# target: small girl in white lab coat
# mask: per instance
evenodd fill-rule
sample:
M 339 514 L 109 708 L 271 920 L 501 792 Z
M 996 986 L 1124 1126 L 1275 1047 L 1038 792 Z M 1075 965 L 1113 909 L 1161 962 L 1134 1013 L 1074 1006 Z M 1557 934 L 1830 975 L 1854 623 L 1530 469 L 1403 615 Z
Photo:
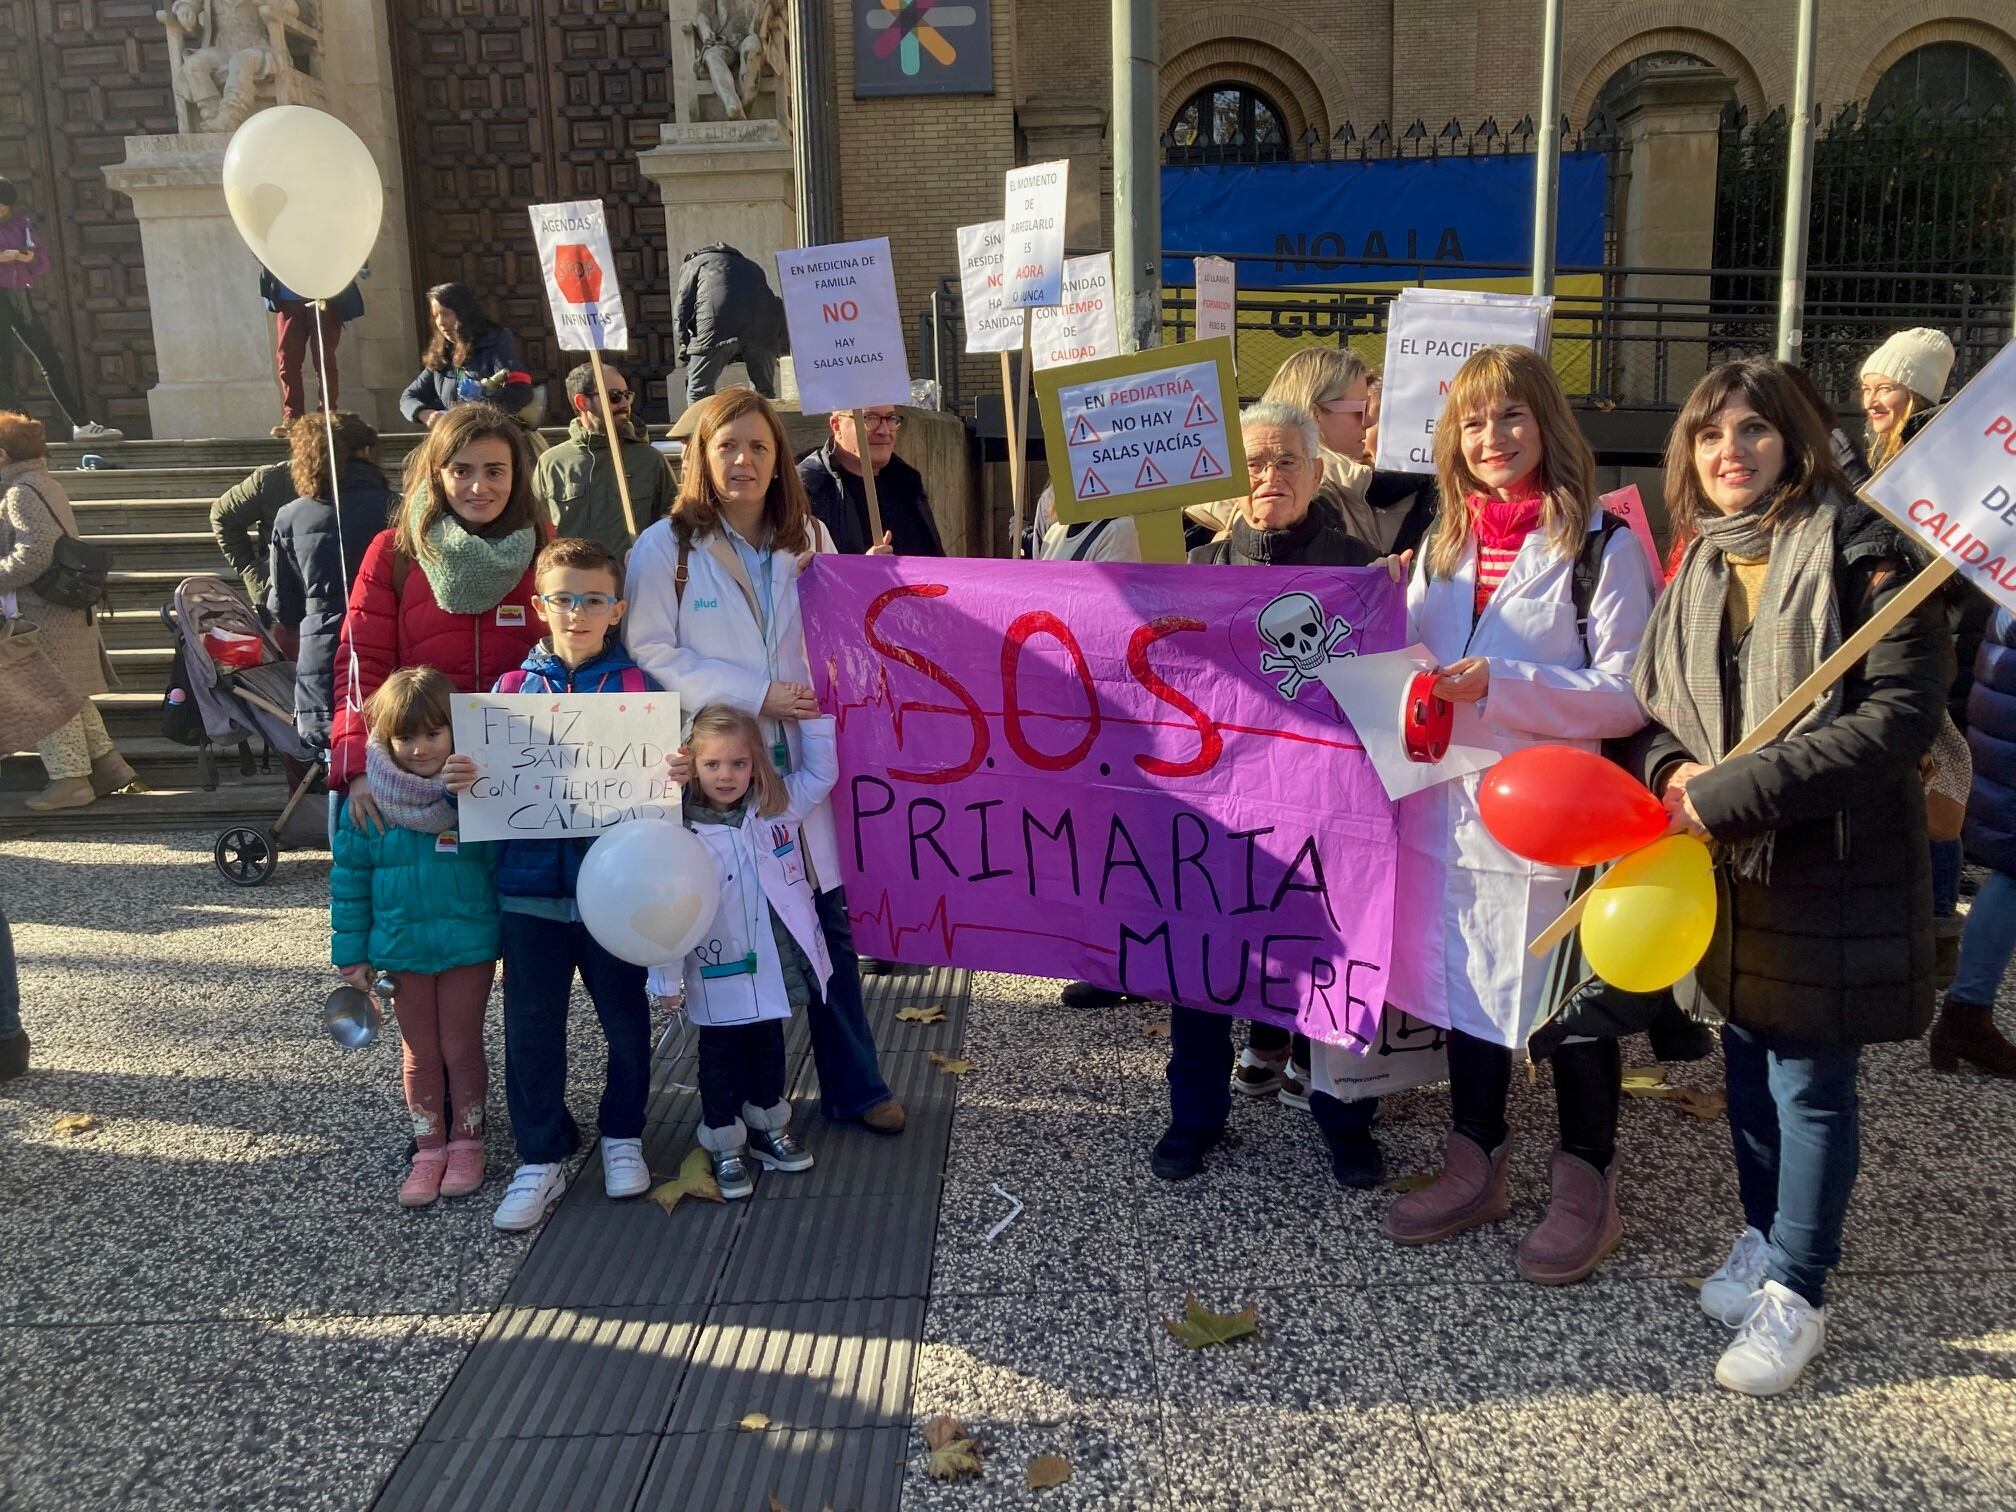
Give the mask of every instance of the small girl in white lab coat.
M 684 964 L 684 1009 L 698 1032 L 698 1081 L 703 1114 L 696 1138 L 707 1151 L 724 1199 L 746 1198 L 754 1191 L 747 1157 L 774 1171 L 802 1172 L 815 1162 L 788 1132 L 792 1107 L 785 1098 L 785 1020 L 826 989 L 832 968 L 804 858 L 799 824 L 829 793 L 837 778 L 834 722 L 829 716 L 800 722 L 800 768 L 786 777 L 776 772 L 755 719 L 741 709 L 713 703 L 694 716 L 685 750 L 692 772 L 685 789 L 684 818 L 714 856 L 721 879 L 719 905 L 711 928 Z M 671 985 L 653 980 L 654 993 Z

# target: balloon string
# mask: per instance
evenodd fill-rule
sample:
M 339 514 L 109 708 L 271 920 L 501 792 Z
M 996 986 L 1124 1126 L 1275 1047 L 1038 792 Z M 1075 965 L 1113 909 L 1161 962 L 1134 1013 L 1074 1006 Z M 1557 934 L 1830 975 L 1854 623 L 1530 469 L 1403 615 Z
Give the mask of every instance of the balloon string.
M 346 610 L 351 587 L 340 497 L 339 467 L 334 432 L 327 349 L 324 328 L 327 300 L 312 300 L 317 351 L 318 377 L 321 393 L 332 509 L 334 510 L 340 569 L 343 575 Z M 353 637 L 350 641 L 345 706 L 352 710 L 361 710 L 361 677 L 358 657 Z

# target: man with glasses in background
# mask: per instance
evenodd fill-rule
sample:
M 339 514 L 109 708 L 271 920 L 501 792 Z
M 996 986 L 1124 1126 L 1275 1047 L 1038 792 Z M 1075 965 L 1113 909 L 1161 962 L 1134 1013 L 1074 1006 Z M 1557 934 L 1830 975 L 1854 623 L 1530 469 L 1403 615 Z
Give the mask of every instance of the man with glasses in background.
M 798 468 L 813 511 L 833 537 L 837 551 L 843 554 L 895 554 L 941 557 L 945 554 L 920 472 L 894 454 L 903 419 L 895 407 L 883 406 L 860 410 L 858 431 L 855 412 L 834 412 L 828 416 L 830 435 L 827 445 L 803 458 Z M 879 542 L 872 538 L 863 479 L 863 457 L 873 467 L 884 534 Z
M 555 536 L 595 539 L 620 562 L 634 541 L 623 508 L 591 365 L 583 363 L 568 373 L 566 389 L 573 412 L 568 440 L 550 447 L 537 461 L 533 482 L 535 497 L 551 518 Z M 633 393 L 623 373 L 605 365 L 604 379 L 621 446 L 621 460 L 640 530 L 668 513 L 676 492 L 675 479 L 663 456 L 648 443 L 643 428 L 631 420 Z

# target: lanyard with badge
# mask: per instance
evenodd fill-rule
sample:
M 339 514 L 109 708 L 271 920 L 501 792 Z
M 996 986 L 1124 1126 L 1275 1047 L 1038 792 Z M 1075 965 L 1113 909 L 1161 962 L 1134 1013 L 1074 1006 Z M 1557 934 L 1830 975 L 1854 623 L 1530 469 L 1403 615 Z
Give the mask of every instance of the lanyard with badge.
M 774 587 L 772 569 L 775 551 L 774 545 L 759 551 L 751 545 L 750 549 L 757 561 L 759 630 L 765 651 L 766 682 L 776 682 L 774 631 Z M 778 721 L 777 735 L 770 750 L 773 765 L 780 775 L 788 775 L 791 770 L 790 755 L 782 721 Z
M 741 896 L 746 948 L 743 957 L 730 961 L 701 961 L 700 975 L 703 980 L 713 980 L 742 975 L 755 976 L 758 970 L 758 956 L 755 937 L 758 920 L 750 901 L 753 888 L 759 907 L 768 907 L 752 855 L 746 857 L 740 843 L 742 830 L 739 825 L 730 830 L 729 836 L 734 865 L 743 882 Z

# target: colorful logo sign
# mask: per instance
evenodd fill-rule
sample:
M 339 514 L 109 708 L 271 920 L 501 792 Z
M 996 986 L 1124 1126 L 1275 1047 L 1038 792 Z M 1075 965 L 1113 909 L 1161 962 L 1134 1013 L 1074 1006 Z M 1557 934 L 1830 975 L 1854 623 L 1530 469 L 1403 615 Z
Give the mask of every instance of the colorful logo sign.
M 952 4 L 945 0 L 856 0 L 856 96 L 992 92 L 991 7 L 987 0 Z

